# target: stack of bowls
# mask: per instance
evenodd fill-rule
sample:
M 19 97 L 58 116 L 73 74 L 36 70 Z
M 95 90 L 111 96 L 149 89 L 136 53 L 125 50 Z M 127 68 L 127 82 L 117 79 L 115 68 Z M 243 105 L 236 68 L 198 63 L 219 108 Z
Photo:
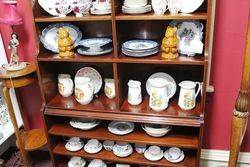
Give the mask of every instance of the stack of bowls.
M 149 135 L 153 137 L 161 137 L 167 134 L 172 128 L 172 127 L 167 125 L 151 124 L 142 124 L 142 127 L 145 132 Z

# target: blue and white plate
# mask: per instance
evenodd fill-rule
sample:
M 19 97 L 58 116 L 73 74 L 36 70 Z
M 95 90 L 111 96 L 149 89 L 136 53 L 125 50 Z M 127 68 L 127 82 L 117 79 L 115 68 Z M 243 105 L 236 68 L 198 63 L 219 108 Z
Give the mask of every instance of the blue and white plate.
M 58 47 L 58 35 L 57 33 L 59 28 L 64 27 L 68 29 L 71 37 L 72 37 L 73 41 L 74 41 L 74 45 L 75 47 L 79 45 L 78 44 L 82 37 L 82 34 L 78 27 L 75 26 L 71 24 L 67 23 L 58 23 L 50 25 L 42 31 L 42 35 L 40 36 L 40 40 L 43 44 L 45 48 L 53 52 L 57 53 L 59 52 Z
M 159 49 L 157 48 L 155 49 L 150 51 L 138 52 L 132 52 L 125 50 L 122 49 L 122 53 L 126 55 L 126 56 L 133 57 L 137 57 L 137 58 L 150 56 L 155 54 L 159 52 Z
M 80 55 L 93 56 L 103 55 L 109 53 L 113 51 L 113 48 L 108 48 L 104 50 L 97 51 L 87 50 L 84 48 L 81 48 L 77 49 L 77 51 Z
M 122 48 L 126 50 L 126 49 L 135 51 L 142 50 L 148 50 L 153 49 L 158 47 L 160 45 L 156 42 L 151 40 L 131 40 L 129 41 L 128 41 L 124 43 L 123 42 Z
M 106 45 L 112 42 L 112 40 L 108 38 L 87 38 L 89 39 L 84 39 L 79 42 L 78 45 L 90 48 L 95 47 L 101 47 Z

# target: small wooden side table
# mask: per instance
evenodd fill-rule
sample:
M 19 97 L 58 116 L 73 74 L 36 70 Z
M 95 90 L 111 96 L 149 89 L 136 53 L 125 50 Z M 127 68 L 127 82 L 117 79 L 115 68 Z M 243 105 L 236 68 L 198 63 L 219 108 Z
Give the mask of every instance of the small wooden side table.
M 35 73 L 36 69 L 36 67 L 34 63 L 29 63 L 26 68 L 22 70 L 14 72 L 9 72 L 5 70 L 5 69 L 1 67 L 0 70 L 0 78 L 3 82 L 3 93 L 8 109 L 11 120 L 14 128 L 17 141 L 17 145 L 19 148 L 23 158 L 24 166 L 27 167 L 29 166 L 28 154 L 27 153 L 28 151 L 32 151 L 40 148 L 46 145 L 47 143 L 47 139 L 44 132 L 44 129 L 25 130 L 24 132 L 20 132 L 18 125 L 15 115 L 10 96 L 9 91 L 12 88 L 18 88 L 26 86 L 36 81 Z

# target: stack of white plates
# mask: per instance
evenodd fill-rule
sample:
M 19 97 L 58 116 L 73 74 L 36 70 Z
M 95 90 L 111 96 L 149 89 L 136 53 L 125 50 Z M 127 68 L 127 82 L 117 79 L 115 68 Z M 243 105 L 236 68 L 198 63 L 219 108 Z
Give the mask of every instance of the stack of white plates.
M 109 2 L 96 2 L 98 1 L 92 3 L 92 8 L 90 9 L 91 13 L 91 14 L 98 15 L 104 15 L 111 14 L 111 3 Z
M 132 14 L 141 14 L 149 12 L 152 10 L 152 9 L 150 4 L 149 6 L 147 0 L 136 0 L 138 1 L 132 0 L 125 0 L 124 3 L 124 5 L 122 7 L 122 11 L 123 13 Z
M 73 118 L 72 120 L 71 118 L 70 124 L 72 127 L 83 130 L 88 130 L 92 129 L 100 124 L 101 121 L 99 120 L 85 119 L 77 118 Z
M 157 42 L 149 40 L 131 40 L 124 43 L 123 42 L 122 48 L 122 52 L 126 55 L 132 57 L 144 57 L 149 56 L 155 54 L 159 52 L 159 44 Z

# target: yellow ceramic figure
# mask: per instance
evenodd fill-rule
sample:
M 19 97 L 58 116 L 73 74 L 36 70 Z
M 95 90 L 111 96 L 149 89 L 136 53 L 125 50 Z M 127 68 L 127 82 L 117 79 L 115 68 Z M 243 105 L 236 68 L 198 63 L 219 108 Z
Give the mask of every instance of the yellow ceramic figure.
M 73 46 L 73 41 L 71 37 L 70 36 L 69 32 L 67 28 L 59 28 L 58 33 L 58 42 L 59 54 L 61 58 L 70 58 L 74 57 Z
M 166 31 L 165 36 L 163 39 L 161 49 L 162 47 L 162 58 L 169 59 L 174 59 L 178 57 L 179 56 L 178 52 L 178 48 L 177 48 L 179 41 L 177 37 L 177 28 L 175 27 L 168 26 Z

